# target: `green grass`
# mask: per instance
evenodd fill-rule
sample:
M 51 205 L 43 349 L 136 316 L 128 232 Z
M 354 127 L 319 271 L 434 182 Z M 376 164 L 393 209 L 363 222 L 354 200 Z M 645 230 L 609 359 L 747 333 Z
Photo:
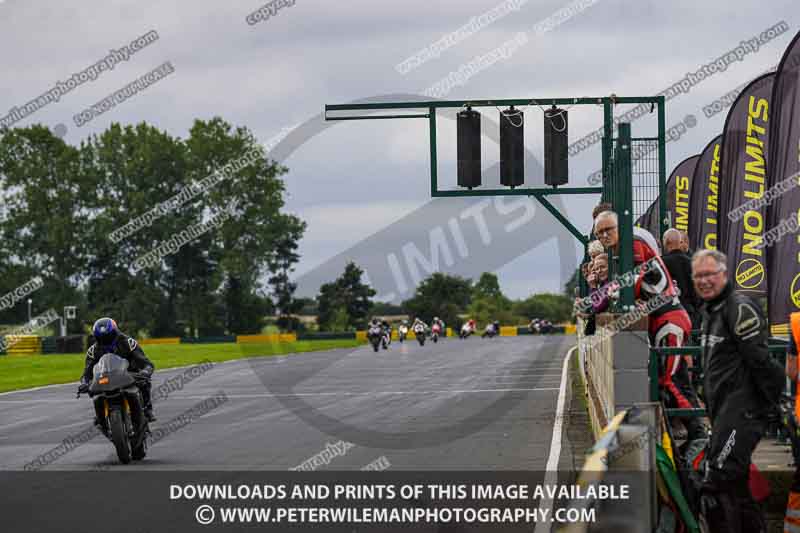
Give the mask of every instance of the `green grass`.
M 146 354 L 151 359 L 158 370 L 194 364 L 206 361 L 219 362 L 237 359 L 278 355 L 342 348 L 354 347 L 364 343 L 351 339 L 338 339 L 256 344 L 237 344 L 231 343 L 201 344 L 151 345 L 142 346 Z M 46 385 L 66 383 L 77 383 L 83 369 L 85 354 L 52 354 L 29 356 L 0 356 L 0 392 L 4 392 Z

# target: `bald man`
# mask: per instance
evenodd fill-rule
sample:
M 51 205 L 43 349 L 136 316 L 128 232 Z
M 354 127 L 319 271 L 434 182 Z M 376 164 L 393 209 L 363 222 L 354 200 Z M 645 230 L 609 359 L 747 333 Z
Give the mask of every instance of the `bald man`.
M 691 276 L 691 258 L 684 250 L 685 241 L 683 233 L 674 228 L 670 228 L 664 234 L 662 240 L 664 251 L 662 258 L 672 279 L 680 291 L 679 299 L 682 305 L 689 315 L 693 329 L 699 328 L 701 317 L 699 312 L 700 302 L 696 294 Z

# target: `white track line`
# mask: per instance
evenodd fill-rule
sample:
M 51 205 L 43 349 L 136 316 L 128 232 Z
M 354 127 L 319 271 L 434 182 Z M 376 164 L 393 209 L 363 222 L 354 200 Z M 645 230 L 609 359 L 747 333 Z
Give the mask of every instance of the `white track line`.
M 506 388 L 504 389 L 476 389 L 452 390 L 406 391 L 378 391 L 356 392 L 338 391 L 322 392 L 302 392 L 283 394 L 257 393 L 249 394 L 227 394 L 226 397 L 230 399 L 251 399 L 285 397 L 350 396 L 408 395 L 433 394 L 452 394 L 485 393 L 524 392 L 555 391 L 559 388 Z M 44 404 L 53 403 L 64 404 L 63 399 L 41 399 L 7 400 L 0 400 L 0 404 L 14 404 L 18 403 L 31 404 Z M 174 400 L 184 400 L 207 399 L 209 396 L 191 395 L 182 395 L 174 394 L 170 396 Z
M 568 380 L 569 363 L 576 348 L 575 346 L 568 351 L 563 364 L 562 379 L 558 397 L 556 413 L 552 434 L 549 457 L 545 469 L 544 485 L 554 485 L 557 481 L 557 473 L 560 456 L 565 404 L 566 398 L 566 387 Z M 553 503 L 553 499 L 546 499 L 539 502 L 539 509 L 552 509 Z M 541 522 L 537 522 L 534 533 L 543 533 L 552 527 L 552 523 L 549 527 Z

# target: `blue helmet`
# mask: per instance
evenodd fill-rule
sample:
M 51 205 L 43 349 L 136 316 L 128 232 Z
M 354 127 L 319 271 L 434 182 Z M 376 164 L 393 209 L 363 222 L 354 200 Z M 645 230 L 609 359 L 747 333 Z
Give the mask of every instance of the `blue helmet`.
M 94 323 L 92 333 L 97 342 L 102 345 L 111 345 L 116 339 L 119 333 L 118 327 L 116 323 L 113 319 L 106 317 L 99 319 Z

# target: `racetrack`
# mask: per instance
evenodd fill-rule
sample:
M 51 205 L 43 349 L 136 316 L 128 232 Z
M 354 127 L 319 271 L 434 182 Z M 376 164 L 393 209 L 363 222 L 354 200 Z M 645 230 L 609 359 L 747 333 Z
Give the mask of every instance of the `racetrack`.
M 544 470 L 548 459 L 564 358 L 575 337 L 551 336 L 524 336 L 489 339 L 449 339 L 419 347 L 416 342 L 393 343 L 388 350 L 375 354 L 370 347 L 250 359 L 219 364 L 154 404 L 158 421 L 151 428 L 162 433 L 143 462 L 119 466 L 111 443 L 99 435 L 44 466 L 45 470 L 148 469 L 211 470 L 286 470 L 316 457 L 315 470 L 357 470 L 372 462 L 395 470 Z M 75 399 L 76 385 L 61 385 L 0 395 L 0 470 L 17 470 L 90 426 L 93 411 L 87 398 Z M 227 400 L 180 428 L 169 421 L 214 395 Z M 165 380 L 184 372 L 175 369 L 155 373 L 154 390 Z M 573 466 L 570 454 L 562 454 L 561 461 Z

